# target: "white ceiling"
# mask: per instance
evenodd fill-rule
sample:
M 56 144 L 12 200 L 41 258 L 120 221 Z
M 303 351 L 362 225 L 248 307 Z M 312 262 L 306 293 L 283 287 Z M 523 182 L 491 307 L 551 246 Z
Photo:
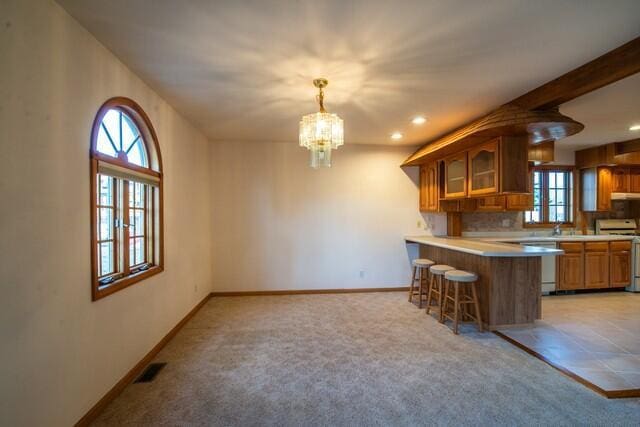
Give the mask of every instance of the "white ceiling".
M 134 71 L 213 140 L 230 141 L 296 141 L 299 116 L 317 110 L 312 79 L 321 76 L 329 79 L 325 103 L 328 109 L 345 119 L 345 143 L 417 144 L 460 125 L 636 37 L 640 32 L 640 0 L 540 0 L 532 1 L 498 0 L 469 1 L 383 0 L 257 0 L 253 1 L 169 0 L 58 0 L 65 8 Z M 419 128 L 409 123 L 415 113 L 425 114 L 430 121 Z M 388 135 L 398 129 L 406 134 L 401 142 L 391 142 Z
M 640 126 L 640 73 L 632 76 L 568 102 L 559 107 L 561 112 L 579 121 L 585 125 L 585 129 L 578 134 L 556 142 L 556 146 L 574 150 L 606 143 L 623 141 L 640 137 L 640 131 L 630 131 L 629 127 L 635 124 Z

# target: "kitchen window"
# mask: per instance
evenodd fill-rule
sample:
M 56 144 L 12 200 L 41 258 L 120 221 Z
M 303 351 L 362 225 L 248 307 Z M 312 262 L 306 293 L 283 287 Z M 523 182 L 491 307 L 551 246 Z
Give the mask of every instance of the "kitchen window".
M 531 172 L 531 185 L 533 196 L 533 210 L 525 212 L 524 222 L 526 226 L 552 226 L 557 224 L 566 225 L 573 225 L 575 212 L 574 193 L 574 167 L 556 166 L 551 168 L 545 167 L 540 167 L 534 168 Z
M 91 170 L 92 240 L 91 244 L 92 262 L 92 299 L 97 300 L 158 273 L 163 270 L 162 201 L 162 180 L 160 152 L 155 132 L 147 116 L 138 104 L 127 98 L 114 98 L 107 101 L 99 110 L 94 121 L 91 140 Z

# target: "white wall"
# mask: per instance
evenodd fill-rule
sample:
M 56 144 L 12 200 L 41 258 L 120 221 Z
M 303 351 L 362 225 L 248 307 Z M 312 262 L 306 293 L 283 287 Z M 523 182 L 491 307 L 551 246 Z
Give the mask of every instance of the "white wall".
M 404 234 L 426 234 L 424 230 L 418 229 L 418 221 L 425 221 L 418 211 L 417 167 L 406 172 L 398 166 L 416 148 L 347 144 L 333 153 L 333 168 L 314 170 L 308 167 L 308 152 L 294 143 L 266 143 L 214 143 L 211 150 L 213 274 L 215 291 L 243 291 L 407 286 L 409 279 L 409 251 L 403 240 Z
M 2 0 L 0 4 L 0 257 L 0 425 L 71 426 L 156 344 L 173 326 L 211 290 L 210 237 L 209 142 L 55 3 L 50 0 Z M 91 302 L 90 275 L 89 142 L 91 124 L 98 107 L 108 98 L 119 95 L 133 98 L 146 110 L 157 131 L 164 161 L 165 183 L 165 272 L 97 302 Z

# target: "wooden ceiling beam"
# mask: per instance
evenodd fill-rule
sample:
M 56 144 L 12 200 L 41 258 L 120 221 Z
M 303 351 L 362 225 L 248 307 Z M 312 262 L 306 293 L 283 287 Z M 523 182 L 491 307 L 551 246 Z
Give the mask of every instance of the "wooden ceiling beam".
M 625 44 L 529 92 L 511 101 L 521 107 L 532 110 L 553 108 L 583 95 L 640 72 L 640 36 Z

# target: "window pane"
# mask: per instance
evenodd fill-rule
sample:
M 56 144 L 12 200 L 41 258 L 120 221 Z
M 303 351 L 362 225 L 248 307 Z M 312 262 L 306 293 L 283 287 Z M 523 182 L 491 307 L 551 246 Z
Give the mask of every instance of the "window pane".
M 99 231 L 98 240 L 111 240 L 113 237 L 113 227 L 114 223 L 113 218 L 113 210 L 110 208 L 99 208 Z
M 105 243 L 99 243 L 99 276 L 103 276 L 114 272 L 113 263 L 114 259 L 113 242 L 109 242 Z
M 145 261 L 144 256 L 144 238 L 140 237 L 138 238 L 134 238 L 130 239 L 129 250 L 129 262 L 130 266 L 138 265 Z
M 549 206 L 549 222 L 550 222 L 554 223 L 558 221 L 557 218 L 556 206 Z
M 98 175 L 98 184 L 99 204 L 105 206 L 113 206 L 112 193 L 113 195 L 113 179 L 107 176 L 102 175 Z
M 563 172 L 561 172 L 556 174 L 556 186 L 560 188 L 564 188 L 565 186 L 565 173 Z
M 548 202 L 550 206 L 556 204 L 556 194 L 555 190 L 552 189 L 548 191 L 548 196 L 549 200 Z
M 564 222 L 566 222 L 565 209 L 565 207 L 563 206 L 559 206 L 556 208 L 557 220 L 557 221 Z
M 103 124 L 116 147 L 119 151 L 122 150 L 120 138 L 120 127 L 119 120 L 120 112 L 111 108 L 105 115 L 102 121 L 102 125 Z
M 98 133 L 97 142 L 97 146 L 96 148 L 98 152 L 111 156 L 116 157 L 116 152 L 113 147 L 105 131 L 101 126 Z
M 144 218 L 144 210 L 138 209 L 131 209 L 129 214 L 130 216 L 130 237 L 136 236 L 140 236 L 145 234 Z

